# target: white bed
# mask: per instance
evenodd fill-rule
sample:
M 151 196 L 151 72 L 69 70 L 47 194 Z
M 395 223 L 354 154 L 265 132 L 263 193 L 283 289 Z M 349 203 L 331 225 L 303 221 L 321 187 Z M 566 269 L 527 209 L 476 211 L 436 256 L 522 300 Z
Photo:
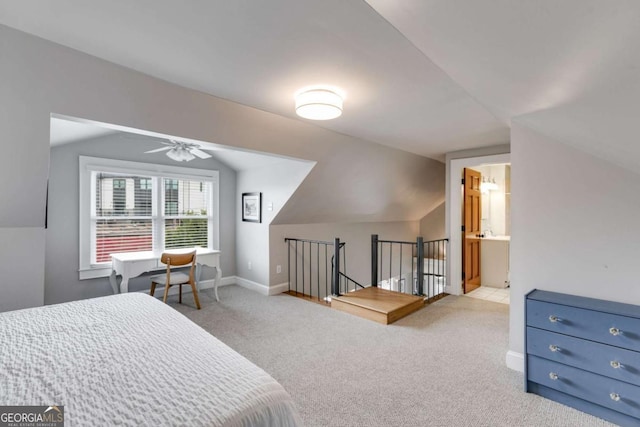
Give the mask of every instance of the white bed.
M 130 293 L 31 309 L 0 313 L 0 405 L 64 405 L 66 426 L 100 425 L 134 425 L 235 426 L 299 426 L 301 422 L 291 397 L 273 378 L 172 308 L 145 294 Z

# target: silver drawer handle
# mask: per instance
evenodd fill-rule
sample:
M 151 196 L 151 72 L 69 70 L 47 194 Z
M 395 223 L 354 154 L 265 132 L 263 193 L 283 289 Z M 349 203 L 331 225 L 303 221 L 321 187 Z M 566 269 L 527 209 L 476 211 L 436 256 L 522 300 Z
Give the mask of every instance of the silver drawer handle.
M 621 334 L 623 332 L 618 329 L 619 328 L 611 327 L 609 330 L 610 334 L 617 336 Z
M 621 400 L 620 395 L 616 393 L 610 393 L 610 396 L 611 400 L 616 401 L 616 402 Z
M 548 319 L 549 319 L 550 322 L 555 323 L 559 321 L 560 320 L 557 316 L 553 315 L 550 315 Z
M 552 352 L 556 352 L 560 351 L 559 347 L 556 345 L 552 345 L 554 344 L 550 345 L 549 346 L 549 350 Z
M 620 362 L 616 361 L 611 361 L 610 364 L 611 367 L 615 369 L 617 369 L 621 367 L 622 365 L 621 366 Z
M 552 380 L 556 380 L 558 379 L 558 375 L 556 373 L 552 372 L 549 373 L 549 378 Z

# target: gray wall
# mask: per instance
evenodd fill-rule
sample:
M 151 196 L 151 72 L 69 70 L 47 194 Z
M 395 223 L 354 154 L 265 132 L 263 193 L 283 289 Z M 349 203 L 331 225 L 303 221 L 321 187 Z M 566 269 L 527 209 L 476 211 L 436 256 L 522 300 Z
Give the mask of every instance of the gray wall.
M 293 238 L 331 241 L 335 238 L 340 238 L 341 242 L 346 242 L 347 264 L 347 274 L 363 285 L 371 284 L 371 234 L 378 234 L 380 239 L 414 241 L 419 233 L 419 221 L 403 221 L 401 222 L 332 223 L 321 224 L 271 225 L 270 230 L 270 283 L 274 285 L 287 282 L 287 246 L 284 241 L 285 237 Z M 282 271 L 279 275 L 276 271 L 276 265 L 282 265 Z
M 534 288 L 640 305 L 640 288 L 637 284 L 636 274 L 640 247 L 640 230 L 633 226 L 640 208 L 640 195 L 636 183 L 640 177 L 637 172 L 633 172 L 565 145 L 514 121 L 512 128 L 512 219 L 511 264 L 510 351 L 522 354 L 524 349 L 524 295 Z
M 213 159 L 197 159 L 183 163 L 178 163 L 168 158 L 164 153 L 144 154 L 144 152 L 158 147 L 157 141 L 138 136 L 128 136 L 124 134 L 115 134 L 89 140 L 52 147 L 50 161 L 48 228 L 46 232 L 45 277 L 45 303 L 50 304 L 113 294 L 107 278 L 79 280 L 78 276 L 79 240 L 79 166 L 78 159 L 81 155 L 131 161 L 169 165 L 219 171 L 220 233 L 221 265 L 224 276 L 234 276 L 236 269 L 235 231 L 236 203 L 236 171 Z M 130 290 L 148 289 L 150 285 L 148 277 L 141 276 L 130 281 Z M 203 279 L 213 278 L 212 271 L 203 272 Z
M 24 248 L 0 245 L 0 273 L 13 299 L 0 299 L 0 311 L 41 305 L 45 299 L 43 275 L 45 246 L 44 213 L 50 149 L 49 142 L 50 115 L 53 113 L 169 135 L 314 161 L 316 166 L 281 213 L 280 223 L 417 220 L 441 202 L 445 179 L 443 163 L 327 130 L 306 122 L 279 116 L 181 87 L 0 25 L 0 128 L 4 130 L 3 141 L 4 156 L 0 157 L 0 176 L 4 182 L 19 182 L 22 186 L 8 185 L 0 187 L 0 199 L 12 202 L 0 204 L 0 240 L 9 242 L 17 234 L 23 237 Z M 16 256 L 29 259 L 33 269 L 16 270 L 12 261 Z M 369 168 L 366 159 L 376 159 Z
M 296 189 L 315 165 L 310 162 L 305 162 L 286 159 L 266 167 L 240 171 L 238 172 L 236 205 L 241 209 L 241 194 L 247 192 L 262 192 L 262 223 L 242 222 L 240 210 L 236 219 L 236 245 L 237 272 L 238 276 L 266 286 L 270 284 L 269 276 L 270 272 L 269 225 L 281 210 Z M 250 271 L 248 266 L 250 261 L 252 266 Z M 273 210 L 268 210 L 271 205 Z
M 426 215 L 420 220 L 419 227 L 420 234 L 424 239 L 425 241 L 442 239 L 446 237 L 445 225 L 446 211 L 444 202 L 443 202 Z

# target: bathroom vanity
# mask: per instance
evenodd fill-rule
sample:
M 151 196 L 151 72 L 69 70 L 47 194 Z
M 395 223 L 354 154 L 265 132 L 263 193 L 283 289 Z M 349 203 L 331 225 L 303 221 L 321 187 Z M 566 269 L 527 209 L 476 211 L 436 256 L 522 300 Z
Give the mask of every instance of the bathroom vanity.
M 509 284 L 509 250 L 510 236 L 489 236 L 481 239 L 481 280 L 482 286 L 501 288 L 506 288 Z

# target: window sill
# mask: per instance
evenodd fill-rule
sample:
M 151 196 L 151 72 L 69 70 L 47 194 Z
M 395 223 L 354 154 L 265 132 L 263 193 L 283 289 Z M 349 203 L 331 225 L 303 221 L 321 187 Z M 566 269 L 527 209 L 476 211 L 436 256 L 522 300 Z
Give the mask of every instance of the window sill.
M 106 267 L 99 267 L 84 269 L 79 269 L 79 280 L 85 280 L 99 278 L 109 277 L 112 271 L 111 267 L 110 266 Z

